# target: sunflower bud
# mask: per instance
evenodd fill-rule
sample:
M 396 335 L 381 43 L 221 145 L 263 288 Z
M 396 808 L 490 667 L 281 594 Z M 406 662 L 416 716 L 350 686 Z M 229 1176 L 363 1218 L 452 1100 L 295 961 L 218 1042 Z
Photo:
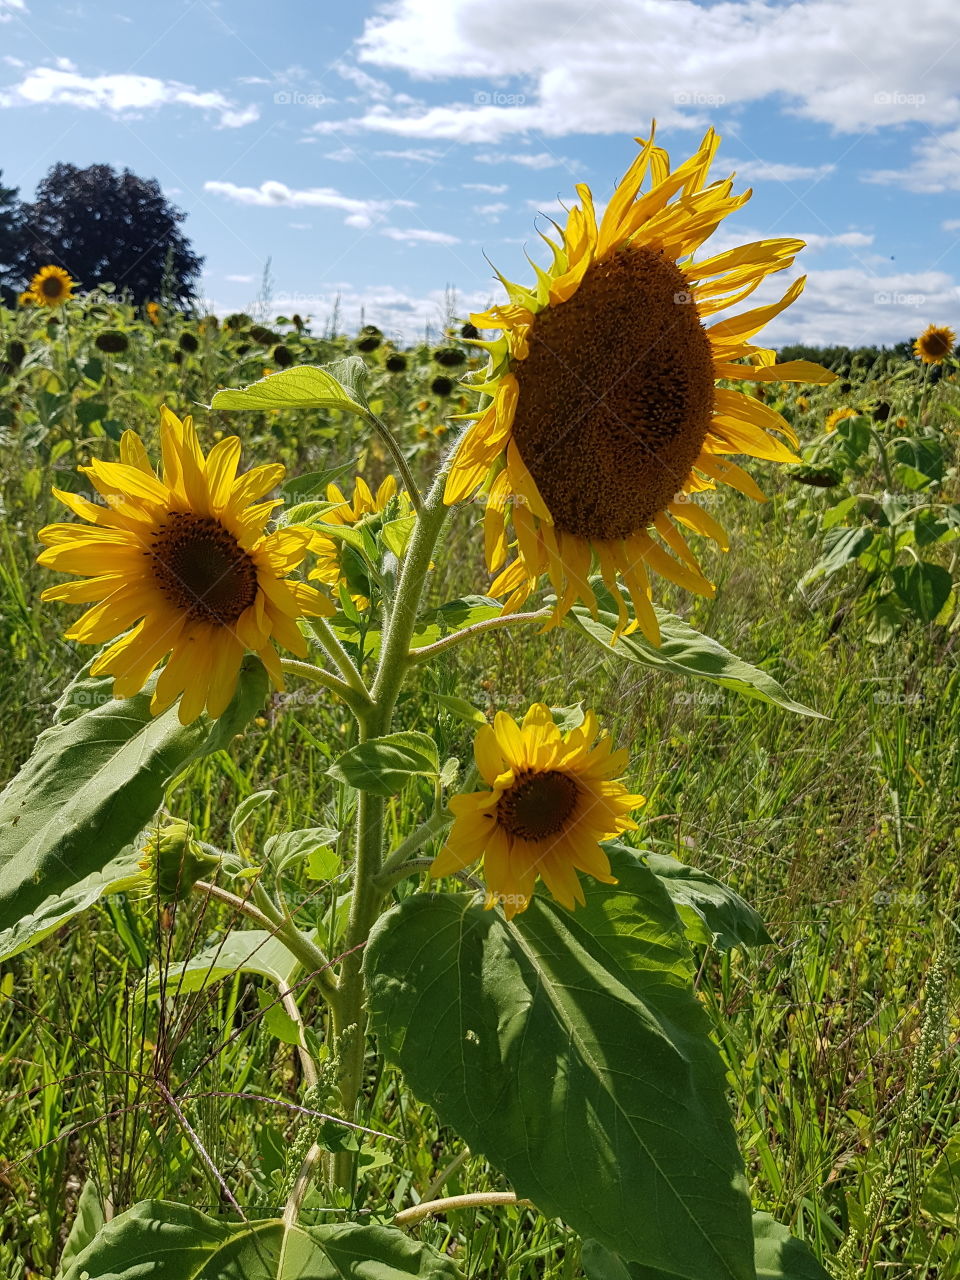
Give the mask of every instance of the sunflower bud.
M 162 902 L 167 903 L 182 901 L 196 882 L 217 869 L 221 860 L 215 855 L 206 854 L 194 835 L 192 825 L 181 819 L 172 819 L 151 832 L 143 846 L 139 866 L 149 881 L 152 894 Z

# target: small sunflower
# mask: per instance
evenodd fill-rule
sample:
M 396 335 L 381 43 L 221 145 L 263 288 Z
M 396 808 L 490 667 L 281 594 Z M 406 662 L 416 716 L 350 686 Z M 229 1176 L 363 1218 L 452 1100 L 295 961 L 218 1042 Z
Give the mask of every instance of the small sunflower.
M 914 346 L 914 354 L 926 365 L 938 365 L 951 355 L 956 344 L 957 338 L 955 331 L 948 327 L 931 324 L 927 328 L 916 340 Z
M 34 275 L 30 283 L 29 292 L 35 304 L 53 308 L 65 303 L 71 296 L 76 284 L 65 270 L 55 265 L 47 265 Z
M 161 309 L 159 305 L 156 301 L 148 301 L 145 305 L 145 310 L 148 318 L 153 325 L 159 325 L 161 316 Z
M 33 294 L 28 289 L 18 294 L 17 299 L 18 305 L 22 307 L 29 307 L 35 305 L 35 300 Z
M 585 900 L 577 872 L 582 871 L 607 884 L 616 883 L 600 841 L 637 827 L 627 814 L 644 803 L 644 796 L 632 794 L 617 780 L 627 762 L 627 750 L 613 750 L 609 736 L 600 735 L 595 713 L 588 711 L 580 727 L 562 734 L 544 704 L 533 704 L 520 726 L 504 711 L 477 733 L 474 749 L 478 770 L 491 790 L 453 796 L 449 804 L 456 820 L 444 848 L 433 862 L 430 874 L 435 877 L 450 875 L 481 859 L 487 887 L 486 908 L 501 904 L 508 919 L 528 908 L 538 876 L 561 904 L 571 909 Z
M 256 651 L 277 687 L 283 688 L 282 668 L 274 641 L 304 658 L 308 649 L 296 622 L 299 617 L 331 615 L 333 605 L 312 586 L 287 578 L 307 555 L 313 532 L 295 525 L 265 534 L 266 525 L 279 500 L 261 500 L 282 480 L 284 466 L 269 463 L 237 476 L 241 441 L 236 437 L 222 439 L 204 459 L 191 418 L 181 421 L 165 407 L 161 411 L 162 477 L 156 478 L 141 438 L 128 429 L 120 441 L 120 462 L 98 461 L 80 468 L 103 499 L 102 506 L 76 494 L 53 489 L 58 499 L 85 522 L 47 525 L 38 535 L 45 546 L 38 563 L 83 579 L 47 588 L 42 599 L 93 605 L 66 634 L 69 640 L 96 645 L 121 636 L 95 660 L 90 674 L 113 674 L 116 698 L 136 695 L 163 658 L 170 655 L 157 681 L 150 710 L 157 715 L 180 697 L 179 720 L 188 725 L 206 708 L 211 717 L 220 717 L 232 699 L 245 650 Z
M 509 300 L 471 319 L 477 327 L 502 329 L 499 340 L 483 344 L 491 355 L 486 380 L 473 386 L 494 399 L 463 437 L 447 482 L 446 501 L 454 504 L 487 483 L 486 552 L 490 572 L 499 572 L 490 594 L 507 596 L 505 610 L 518 608 L 547 573 L 558 594 L 557 623 L 578 599 L 595 608 L 589 577 L 594 560 L 620 606 L 620 631 L 641 627 L 650 641 L 659 642 L 659 628 L 650 600 L 649 569 L 696 593 L 713 594 L 677 524 L 727 547 L 724 529 L 686 496 L 724 483 L 758 500 L 764 500 L 753 479 L 728 457 L 737 454 L 795 463 L 796 435 L 779 413 L 747 394 L 715 384 L 728 380 L 831 383 L 835 375 L 805 360 L 776 365 L 774 351 L 753 346 L 749 339 L 800 295 L 805 280 L 795 280 L 781 300 L 704 326 L 704 320 L 748 297 L 769 274 L 788 268 L 804 242 L 796 239 L 763 240 L 695 261 L 692 256 L 728 215 L 741 207 L 752 192 L 732 196 L 732 178 L 704 185 L 720 139 L 710 130 L 696 153 L 671 173 L 667 153 L 647 140 L 597 222 L 590 187 L 577 185 L 580 204 L 570 210 L 557 242 L 544 235 L 554 260 L 531 289 L 502 279 Z M 511 563 L 504 519 L 510 510 L 517 551 Z M 636 620 L 630 621 L 619 583 L 633 602 Z M 648 174 L 652 185 L 644 195 L 639 190 Z
M 388 518 L 398 518 L 410 513 L 412 507 L 406 491 L 399 491 L 394 475 L 387 475 L 374 494 L 362 477 L 356 477 L 352 500 L 348 500 L 336 484 L 327 485 L 327 501 L 337 505 L 323 514 L 324 523 L 353 527 L 363 524 L 373 527 L 371 531 L 376 532 Z M 318 561 L 308 576 L 334 588 L 342 583 L 349 585 L 344 569 L 344 548 L 337 540 L 317 531 L 310 546 Z M 369 607 L 369 601 L 364 595 L 352 595 L 354 602 L 361 608 Z
M 824 429 L 826 433 L 834 433 L 840 421 L 859 416 L 858 410 L 848 406 L 843 406 L 832 411 L 828 416 L 825 422 Z

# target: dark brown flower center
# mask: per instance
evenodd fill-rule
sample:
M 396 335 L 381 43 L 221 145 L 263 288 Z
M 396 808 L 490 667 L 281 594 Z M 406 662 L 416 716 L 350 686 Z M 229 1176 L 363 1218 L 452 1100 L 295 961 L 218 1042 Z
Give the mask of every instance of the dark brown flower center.
M 498 802 L 496 813 L 497 823 L 510 835 L 523 840 L 537 841 L 559 833 L 569 821 L 576 807 L 580 790 L 575 779 L 569 775 L 558 771 L 538 772 L 528 771 L 520 774 L 512 787 L 503 794 Z
M 923 347 L 925 354 L 935 357 L 944 357 L 950 353 L 951 345 L 946 334 L 942 331 L 936 330 L 925 335 L 922 340 Z
M 171 513 L 161 528 L 154 533 L 149 555 L 156 581 L 168 600 L 192 620 L 227 626 L 233 624 L 256 599 L 258 587 L 257 567 L 254 561 L 239 545 L 234 537 L 216 518 L 189 513 Z
M 49 298 L 58 298 L 64 290 L 64 284 L 61 278 L 57 276 L 46 276 L 41 283 L 41 290 L 44 295 Z
M 682 270 L 658 250 L 626 247 L 589 267 L 573 297 L 538 314 L 530 331 L 528 357 L 514 366 L 520 389 L 513 430 L 520 453 L 560 531 L 596 541 L 626 538 L 646 528 L 680 491 L 706 438 L 715 402 L 712 350 Z

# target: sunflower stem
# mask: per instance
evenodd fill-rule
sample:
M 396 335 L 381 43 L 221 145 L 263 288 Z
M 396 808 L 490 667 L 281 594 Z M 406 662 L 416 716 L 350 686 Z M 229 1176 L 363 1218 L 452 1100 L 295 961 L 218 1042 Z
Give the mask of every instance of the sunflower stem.
M 342 1112 L 348 1120 L 354 1119 L 362 1088 L 366 1051 L 366 994 L 362 968 L 364 948 L 371 929 L 381 911 L 386 892 L 378 879 L 382 870 L 385 799 L 368 791 L 358 792 L 354 884 L 339 983 L 339 996 L 334 1016 Z M 386 626 L 377 670 L 371 691 L 373 705 L 359 719 L 359 742 L 390 733 L 395 703 L 409 668 L 408 654 L 426 579 L 436 545 L 448 513 L 444 500 L 447 469 L 443 466 L 418 512 L 417 521 L 404 557 L 394 605 Z M 336 1153 L 333 1172 L 336 1185 L 352 1190 L 355 1182 L 355 1162 L 353 1152 Z
M 323 618 L 313 618 L 311 622 L 311 627 L 316 638 L 339 671 L 347 685 L 370 702 L 370 694 L 357 667 L 328 622 Z
M 438 808 L 408 836 L 397 847 L 383 862 L 380 873 L 380 881 L 384 881 L 400 868 L 430 840 L 439 835 L 453 822 L 453 816 L 442 809 Z M 465 782 L 464 789 L 470 789 Z M 384 885 L 385 889 L 391 886 Z
M 424 501 L 398 442 L 384 421 L 368 409 L 366 415 L 368 421 L 389 451 L 413 506 L 419 516 L 423 511 Z
M 282 670 L 287 674 L 302 678 L 332 691 L 351 707 L 358 716 L 364 714 L 372 704 L 369 696 L 366 692 L 362 694 L 350 685 L 313 664 L 293 659 L 281 659 Z
M 533 612 L 501 615 L 494 618 L 479 621 L 440 639 L 432 644 L 411 650 L 408 656 L 411 662 L 418 663 L 438 655 L 468 639 L 487 631 L 512 626 L 543 621 L 552 617 L 554 613 L 553 608 L 545 608 Z

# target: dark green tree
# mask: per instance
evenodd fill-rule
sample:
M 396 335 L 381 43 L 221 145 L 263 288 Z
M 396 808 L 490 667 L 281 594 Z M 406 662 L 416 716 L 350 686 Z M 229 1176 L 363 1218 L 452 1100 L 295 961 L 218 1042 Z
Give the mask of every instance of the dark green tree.
M 23 268 L 22 217 L 17 188 L 4 186 L 0 170 L 0 300 L 9 304 L 22 286 Z
M 108 165 L 93 165 L 82 169 L 70 164 L 57 163 L 39 184 L 34 202 L 23 205 L 23 237 L 26 274 L 30 274 L 49 262 L 61 265 L 87 290 L 109 280 L 137 304 L 165 295 L 171 300 L 184 305 L 193 299 L 195 282 L 203 262 L 194 252 L 179 227 L 187 215 L 166 200 L 156 179 L 144 179 L 125 169 L 121 174 Z

